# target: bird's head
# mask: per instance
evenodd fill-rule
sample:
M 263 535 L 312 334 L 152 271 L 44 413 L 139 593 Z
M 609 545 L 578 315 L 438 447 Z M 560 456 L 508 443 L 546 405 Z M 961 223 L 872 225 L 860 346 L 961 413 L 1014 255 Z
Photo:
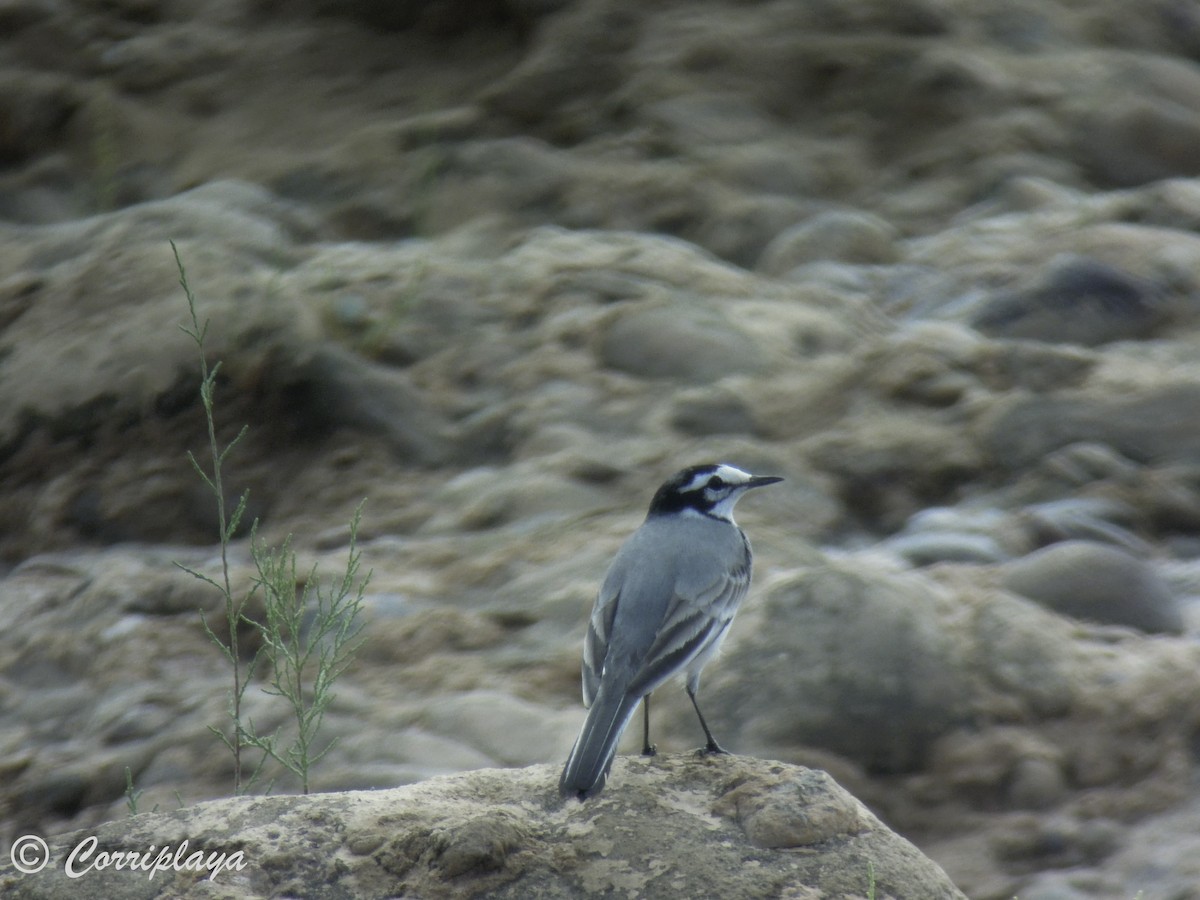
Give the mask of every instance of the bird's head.
M 668 479 L 656 492 L 650 506 L 649 515 L 696 514 L 733 522 L 732 513 L 737 500 L 749 489 L 776 483 L 784 479 L 776 476 L 755 476 L 728 464 L 705 464 L 685 468 Z

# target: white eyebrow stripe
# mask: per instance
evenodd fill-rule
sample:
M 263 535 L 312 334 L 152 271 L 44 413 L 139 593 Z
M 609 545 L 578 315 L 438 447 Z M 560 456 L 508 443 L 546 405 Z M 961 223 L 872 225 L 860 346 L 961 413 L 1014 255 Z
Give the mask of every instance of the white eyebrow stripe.
M 717 467 L 716 474 L 729 484 L 742 484 L 748 482 L 752 476 L 748 473 L 733 466 L 726 464 L 722 464 Z

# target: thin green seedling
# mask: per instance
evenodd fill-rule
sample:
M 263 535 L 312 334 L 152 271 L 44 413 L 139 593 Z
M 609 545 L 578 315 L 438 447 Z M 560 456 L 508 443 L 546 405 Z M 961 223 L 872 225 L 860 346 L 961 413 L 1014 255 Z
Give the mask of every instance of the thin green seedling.
M 242 625 L 248 622 L 244 612 L 248 596 L 236 595 L 232 587 L 229 558 L 230 546 L 245 513 L 250 493 L 243 491 L 231 513 L 227 507 L 223 469 L 226 458 L 249 430 L 245 424 L 229 443 L 222 447 L 217 439 L 215 417 L 215 392 L 220 361 L 209 368 L 205 346 L 209 324 L 207 319 L 201 324 L 196 306 L 196 300 L 177 246 L 170 241 L 179 275 L 179 282 L 186 296 L 192 325 L 180 325 L 181 330 L 191 338 L 199 354 L 201 375 L 200 394 L 207 426 L 209 470 L 205 468 L 190 450 L 187 455 L 192 466 L 214 497 L 217 508 L 221 571 L 218 579 L 190 567 L 176 563 L 183 570 L 214 587 L 223 598 L 226 640 L 216 633 L 202 609 L 200 615 L 205 634 L 230 664 L 233 684 L 228 696 L 227 713 L 230 730 L 210 725 L 209 729 L 223 744 L 232 756 L 234 795 L 243 794 L 261 769 L 262 759 L 251 775 L 247 778 L 242 750 L 251 745 L 243 720 L 242 707 L 257 661 L 257 653 L 244 664 L 239 649 L 239 635 Z
M 136 789 L 135 791 L 131 770 L 127 765 L 124 770 L 126 783 L 125 792 L 126 803 L 130 816 L 136 816 L 138 813 L 138 802 L 144 790 Z

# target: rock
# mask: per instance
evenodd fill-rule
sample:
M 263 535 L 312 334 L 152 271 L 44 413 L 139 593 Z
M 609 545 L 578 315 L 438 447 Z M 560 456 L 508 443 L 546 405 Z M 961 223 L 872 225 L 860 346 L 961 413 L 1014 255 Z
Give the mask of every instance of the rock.
M 1001 696 L 989 698 L 1005 717 L 1016 714 L 1014 710 L 1040 719 L 1066 715 L 1075 700 L 1074 687 L 1079 671 L 1072 654 L 1073 647 L 1066 623 L 1045 610 L 997 601 L 992 597 L 981 610 L 975 610 L 967 639 L 968 651 L 988 687 Z
M 1036 821 L 1023 817 L 1014 819 L 1010 826 L 997 839 L 998 851 L 1008 859 L 1023 860 L 1032 867 L 1052 869 L 1076 866 L 1104 858 L 1115 849 L 1113 829 L 1105 823 L 1088 824 L 1052 815 Z
M 1001 566 L 1003 585 L 1008 589 L 1034 600 L 1059 613 L 1094 622 L 1132 627 L 1150 633 L 1183 633 L 1183 621 L 1178 603 L 1167 584 L 1144 561 L 1116 547 L 1081 541 L 1064 541 Z
M 1200 879 L 1200 832 L 1196 828 L 1200 807 L 1195 799 L 1190 799 L 1163 815 L 1152 818 L 1124 838 L 1109 859 L 1108 876 L 1114 885 L 1119 886 L 1140 883 L 1148 896 L 1152 893 L 1170 896 L 1174 891 L 1185 895 Z
M 932 507 L 920 511 L 909 518 L 900 531 L 881 542 L 881 547 L 900 556 L 914 566 L 932 565 L 938 562 L 998 562 L 1009 557 L 1009 552 L 1006 548 L 1011 539 L 1011 528 L 1006 516 L 993 510 L 951 507 Z
M 937 624 L 940 610 L 953 602 L 934 585 L 902 573 L 887 574 L 832 563 L 777 581 L 755 604 L 752 624 L 739 620 L 736 638 L 708 679 L 703 694 L 709 719 L 734 723 L 744 742 L 765 747 L 807 744 L 830 749 L 872 770 L 897 772 L 921 767 L 934 740 L 969 714 L 963 648 Z
M 685 434 L 697 436 L 705 435 L 754 433 L 757 429 L 751 412 L 746 401 L 739 393 L 724 386 L 711 387 L 678 392 L 671 414 L 671 423 L 674 428 Z
M 1016 395 L 995 404 L 979 421 L 980 440 L 1001 470 L 1025 466 L 1067 445 L 1083 442 L 1101 443 L 1137 462 L 1160 462 L 1193 458 L 1200 450 L 1200 437 L 1186 424 L 1189 412 L 1200 400 L 1200 384 L 1163 381 L 1136 397 L 1067 389 L 1046 396 Z
M 1019 393 L 1023 390 L 1039 394 L 1083 385 L 1096 366 L 1097 359 L 1082 349 L 1068 345 L 1048 344 L 1021 341 L 1002 347 L 992 342 L 980 349 L 978 364 L 984 384 L 1002 394 Z
M 1079 136 L 1079 151 L 1100 183 L 1121 186 L 1133 186 L 1172 177 L 1195 176 L 1200 169 L 1189 149 L 1200 139 L 1200 123 L 1192 107 L 1164 97 L 1123 97 L 1102 113 L 1096 115 L 1084 125 Z
M 84 871 L 91 891 L 119 900 L 168 890 L 180 899 L 212 896 L 213 889 L 244 898 L 280 895 L 386 897 L 401 893 L 424 897 L 570 897 L 616 890 L 648 898 L 690 896 L 748 897 L 877 895 L 931 899 L 964 897 L 938 867 L 892 831 L 823 772 L 741 757 L 662 756 L 617 763 L 617 777 L 599 801 L 581 804 L 557 797 L 557 767 L 481 771 L 430 779 L 418 785 L 385 791 L 211 801 L 168 813 L 144 814 L 50 839 L 51 865 L 35 875 L 21 875 L 6 861 L 0 867 L 0 891 L 19 891 L 31 900 L 76 896 L 79 883 L 69 873 Z M 131 872 L 101 865 L 102 853 L 184 847 L 180 861 L 201 850 L 190 871 Z
M 1076 539 L 1112 544 L 1135 555 L 1148 556 L 1153 552 L 1152 546 L 1133 532 L 1129 526 L 1138 521 L 1138 511 L 1127 503 L 1113 500 L 1081 498 L 1035 504 L 1022 512 L 1021 516 L 1024 523 L 1039 544 Z M 1084 451 L 1076 461 L 1107 464 L 1112 460 L 1104 456 L 1089 454 Z
M 277 388 L 287 397 L 295 428 L 312 436 L 345 427 L 384 436 L 399 456 L 423 465 L 446 460 L 452 453 L 448 424 L 425 396 L 402 374 L 369 362 L 354 354 L 332 345 L 312 347 L 302 357 L 284 363 L 285 374 Z
M 988 535 L 972 534 L 936 533 L 929 532 L 895 536 L 887 542 L 887 548 L 907 560 L 914 566 L 924 566 L 942 562 L 968 562 L 983 563 L 998 562 L 1005 558 L 1006 554 L 999 544 Z
M 603 335 L 597 352 L 603 365 L 643 378 L 677 378 L 694 382 L 709 382 L 728 374 L 757 371 L 763 366 L 756 344 L 721 311 L 675 304 L 668 307 L 648 307 L 630 309 L 616 319 Z
M 781 277 L 807 262 L 836 261 L 859 264 L 886 264 L 898 262 L 900 257 L 895 229 L 880 217 L 859 211 L 830 209 L 782 232 L 765 249 L 756 267 L 765 274 Z
M 1011 809 L 1041 809 L 1055 807 L 1067 797 L 1067 788 L 1063 752 L 1047 740 L 1040 738 L 1029 730 L 1012 727 L 998 727 L 984 732 L 963 730 L 949 735 L 938 743 L 931 768 L 941 781 L 988 798 L 987 802 L 1000 803 Z
M 1015 486 L 988 502 L 975 502 L 959 507 L 929 507 L 911 516 L 900 531 L 881 542 L 880 546 L 919 566 L 945 562 L 999 563 L 1051 543 L 1075 539 L 1107 543 L 1136 554 L 1149 555 L 1154 549 L 1134 532 L 1142 523 L 1142 516 L 1134 506 L 1121 500 L 1096 497 L 1079 497 L 1035 503 L 1007 512 L 1000 511 L 1007 506 L 1014 506 L 1028 487 Z M 1043 463 L 1078 487 L 1104 478 L 1089 469 L 1113 473 L 1115 479 L 1129 479 L 1134 468 L 1105 449 L 1078 445 Z
M 971 323 L 985 334 L 1012 339 L 1026 339 L 1094 346 L 1112 341 L 1146 337 L 1162 319 L 1162 293 L 1155 285 L 1099 261 L 1082 257 L 1069 257 L 1052 261 L 1050 269 L 1028 289 L 1001 293 L 986 301 Z

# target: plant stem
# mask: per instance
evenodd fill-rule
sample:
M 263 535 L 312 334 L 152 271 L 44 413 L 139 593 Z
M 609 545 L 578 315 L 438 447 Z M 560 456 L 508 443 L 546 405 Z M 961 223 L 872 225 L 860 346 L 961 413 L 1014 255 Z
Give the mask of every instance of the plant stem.
M 205 353 L 205 340 L 208 329 L 208 320 L 201 325 L 196 308 L 195 297 L 187 279 L 186 270 L 176 244 L 170 241 L 179 273 L 179 282 L 186 296 L 192 323 L 191 328 L 180 326 L 182 330 L 192 338 L 199 352 L 201 372 L 200 392 L 205 414 L 211 467 L 211 476 L 200 464 L 192 453 L 187 454 L 193 466 L 215 496 L 217 508 L 220 543 L 221 579 L 219 583 L 190 569 L 186 570 L 217 587 L 223 595 L 228 639 L 227 644 L 204 622 L 206 633 L 223 651 L 231 665 L 233 680 L 229 714 L 233 724 L 233 737 L 222 736 L 233 757 L 235 795 L 243 792 L 242 749 L 246 742 L 242 719 L 242 705 L 248 673 L 243 672 L 238 645 L 239 628 L 243 618 L 244 599 L 235 599 L 230 578 L 229 545 L 244 513 L 248 494 L 243 492 L 233 513 L 229 515 L 226 502 L 222 468 L 226 457 L 247 431 L 245 425 L 232 441 L 222 450 L 217 440 L 214 410 L 214 392 L 219 363 L 209 369 Z

